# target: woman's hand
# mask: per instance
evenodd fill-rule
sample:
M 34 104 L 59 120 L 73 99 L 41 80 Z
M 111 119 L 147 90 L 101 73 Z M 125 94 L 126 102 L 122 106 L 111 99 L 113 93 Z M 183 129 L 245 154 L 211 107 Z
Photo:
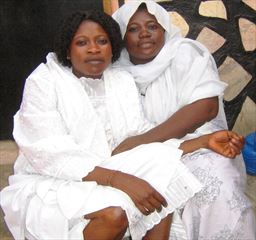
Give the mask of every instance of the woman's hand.
M 167 206 L 167 203 L 163 196 L 154 189 L 150 184 L 143 180 L 137 177 L 122 172 L 116 171 L 111 178 L 110 183 L 111 186 L 120 190 L 124 192 L 129 195 L 129 196 L 133 201 L 135 205 L 144 215 L 148 215 L 156 210 L 161 212 L 162 206 Z
M 211 134 L 209 134 L 208 147 L 210 149 L 226 157 L 231 158 L 235 158 L 236 155 L 240 154 L 245 142 L 245 141 L 244 137 L 239 135 L 234 132 L 225 130 L 221 130 L 223 131 L 218 131 Z
M 147 143 L 143 141 L 143 139 L 142 135 L 136 135 L 138 136 L 133 136 L 126 139 L 119 144 L 112 152 L 112 156 L 117 154 L 134 148 L 142 144 Z

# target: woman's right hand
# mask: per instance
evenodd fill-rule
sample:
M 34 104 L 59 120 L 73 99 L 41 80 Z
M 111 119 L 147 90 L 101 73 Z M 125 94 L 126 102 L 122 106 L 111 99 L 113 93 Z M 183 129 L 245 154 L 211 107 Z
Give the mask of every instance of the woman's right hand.
M 111 183 L 110 181 L 111 186 L 120 190 L 124 192 L 129 195 L 129 196 L 133 201 L 136 206 L 144 215 L 148 215 L 156 210 L 161 212 L 162 206 L 166 207 L 167 203 L 163 196 L 158 192 L 147 182 L 139 178 L 132 175 L 117 171 L 116 171 L 111 178 Z

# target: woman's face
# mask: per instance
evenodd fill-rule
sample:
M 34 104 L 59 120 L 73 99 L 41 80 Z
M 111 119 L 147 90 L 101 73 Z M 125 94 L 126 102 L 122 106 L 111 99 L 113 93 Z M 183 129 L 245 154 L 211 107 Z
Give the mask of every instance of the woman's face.
M 125 42 L 126 48 L 129 54 L 130 60 L 133 64 L 143 64 L 148 62 L 152 60 L 160 51 L 164 44 L 165 40 L 164 34 L 165 32 L 163 28 L 157 21 L 154 15 L 152 15 L 145 9 L 138 9 L 135 13 L 131 18 L 128 24 L 125 36 L 124 38 Z
M 70 59 L 72 65 L 73 73 L 78 77 L 82 77 L 99 78 L 102 76 L 103 72 L 111 62 L 112 56 L 112 49 L 111 44 L 109 38 L 107 34 L 101 26 L 97 23 L 90 20 L 84 20 L 80 25 L 72 40 L 69 51 L 68 55 Z

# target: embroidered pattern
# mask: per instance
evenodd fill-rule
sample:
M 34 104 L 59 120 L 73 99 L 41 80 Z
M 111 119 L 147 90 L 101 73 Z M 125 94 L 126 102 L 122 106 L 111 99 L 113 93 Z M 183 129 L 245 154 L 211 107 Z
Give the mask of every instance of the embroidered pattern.
M 235 211 L 239 211 L 239 210 L 241 211 L 247 208 L 248 206 L 248 202 L 245 196 L 241 194 L 238 190 L 234 191 L 233 192 L 232 199 L 228 201 L 228 204 L 230 208 L 230 210 Z
M 211 238 L 211 240 L 232 240 L 243 239 L 242 236 L 242 231 L 237 232 L 233 233 L 232 233 L 231 229 L 228 228 L 226 224 L 223 229 L 218 233 Z
M 223 182 L 217 177 L 212 176 L 209 174 L 209 170 L 205 170 L 200 168 L 197 168 L 193 173 L 198 179 L 202 184 L 203 182 L 204 187 L 200 192 L 195 195 L 194 201 L 197 206 L 200 207 L 205 204 L 208 205 L 215 201 L 220 194 L 220 188 Z

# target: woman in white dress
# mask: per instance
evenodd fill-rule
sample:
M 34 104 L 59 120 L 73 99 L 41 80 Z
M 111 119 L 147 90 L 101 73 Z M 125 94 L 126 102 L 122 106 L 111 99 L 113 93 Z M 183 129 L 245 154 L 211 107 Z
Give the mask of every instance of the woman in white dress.
M 219 80 L 217 68 L 213 58 L 206 48 L 196 41 L 182 37 L 176 27 L 172 25 L 168 12 L 158 4 L 153 1 L 139 1 L 133 0 L 123 5 L 113 15 L 120 26 L 126 49 L 122 51 L 121 56 L 115 65 L 123 68 L 132 74 L 136 82 L 142 98 L 144 109 L 149 120 L 158 126 L 144 134 L 126 139 L 114 150 L 113 154 L 119 153 L 139 145 L 157 141 L 162 142 L 172 138 L 188 139 L 222 129 L 227 129 L 222 100 L 223 94 L 226 84 Z M 255 239 L 255 218 L 251 204 L 243 192 L 246 178 L 242 155 L 232 160 L 208 151 L 200 151 L 183 157 L 182 161 L 198 178 L 204 186 L 203 190 L 190 200 L 186 205 L 182 214 L 182 220 L 185 226 L 187 239 Z
M 60 32 L 55 49 L 55 53 L 49 53 L 46 58 L 46 63 L 41 63 L 30 75 L 26 81 L 21 107 L 14 117 L 14 137 L 19 147 L 19 155 L 15 163 L 15 173 L 9 179 L 9 185 L 1 191 L 1 205 L 5 214 L 5 220 L 15 239 L 61 240 L 68 239 L 122 239 L 128 228 L 133 240 L 140 239 L 168 239 L 172 212 L 182 207 L 185 202 L 201 189 L 201 184 L 180 161 L 181 155 L 202 147 L 208 147 L 227 156 L 234 157 L 240 150 L 243 139 L 228 131 L 224 131 L 202 137 L 189 141 L 170 141 L 169 145 L 158 143 L 147 144 L 111 157 L 111 152 L 121 141 L 130 136 L 142 133 L 152 127 L 144 117 L 135 83 L 130 74 L 119 69 L 113 69 L 111 65 L 120 55 L 122 40 L 118 24 L 108 15 L 96 11 L 75 13 L 66 19 Z

